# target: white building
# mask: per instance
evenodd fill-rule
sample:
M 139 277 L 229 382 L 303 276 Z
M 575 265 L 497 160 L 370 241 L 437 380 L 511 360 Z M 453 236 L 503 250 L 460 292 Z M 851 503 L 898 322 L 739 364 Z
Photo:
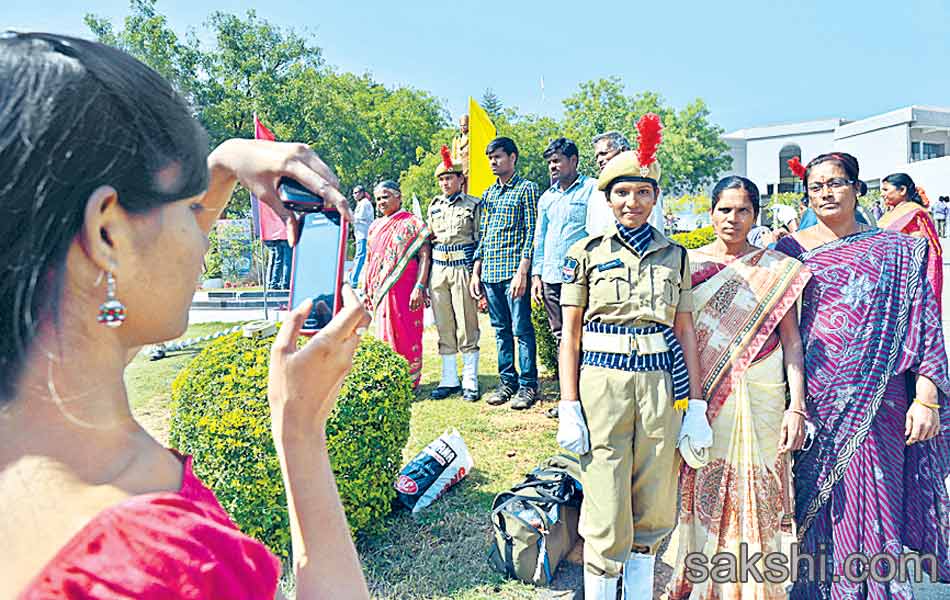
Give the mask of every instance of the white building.
M 819 154 L 835 151 L 848 152 L 859 159 L 861 179 L 872 189 L 879 188 L 882 178 L 892 173 L 903 172 L 909 174 L 917 184 L 924 187 L 932 202 L 940 195 L 950 195 L 950 108 L 912 106 L 859 120 L 831 119 L 743 129 L 724 135 L 722 139 L 729 144 L 733 160 L 732 174 L 743 175 L 755 182 L 764 197 L 777 192 L 802 192 L 802 182 L 791 173 L 786 161 L 798 155 L 805 164 Z

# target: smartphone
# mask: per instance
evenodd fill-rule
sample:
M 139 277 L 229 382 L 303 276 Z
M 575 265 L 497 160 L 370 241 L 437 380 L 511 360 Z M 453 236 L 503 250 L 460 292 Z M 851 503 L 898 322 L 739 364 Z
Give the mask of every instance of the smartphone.
M 306 213 L 323 212 L 325 205 L 325 200 L 319 195 L 314 193 L 293 179 L 286 177 L 282 177 L 278 184 L 278 193 L 282 201 L 287 208 L 294 211 Z
M 302 329 L 303 334 L 312 335 L 322 329 L 342 307 L 342 289 L 344 263 L 346 254 L 347 224 L 334 209 L 322 212 L 314 212 L 303 215 L 303 223 L 300 236 L 293 250 L 290 296 L 290 308 L 297 306 L 306 298 L 313 298 L 313 307 Z

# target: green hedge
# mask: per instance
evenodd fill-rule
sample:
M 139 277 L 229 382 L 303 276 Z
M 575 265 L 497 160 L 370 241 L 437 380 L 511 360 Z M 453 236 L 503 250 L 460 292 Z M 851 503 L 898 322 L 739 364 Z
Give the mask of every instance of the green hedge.
M 170 443 L 184 453 L 193 455 L 195 473 L 208 485 L 242 531 L 266 543 L 279 557 L 289 557 L 290 533 L 281 471 L 271 436 L 269 408 L 266 395 L 269 354 L 273 338 L 247 339 L 239 332 L 211 342 L 176 378 L 172 387 L 173 410 Z M 393 484 L 401 465 L 401 452 L 408 438 L 412 392 L 407 362 L 381 341 L 365 338 L 357 350 L 353 368 L 343 384 L 337 405 L 329 419 L 326 429 L 331 462 L 348 520 L 354 533 L 377 534 L 385 530 L 385 519 L 395 495 Z
M 695 230 L 691 232 L 674 234 L 671 239 L 689 249 L 699 248 L 715 241 L 716 237 L 714 230 L 711 226 L 707 226 Z
M 541 364 L 546 368 L 549 373 L 556 375 L 558 371 L 558 348 L 557 343 L 548 321 L 547 314 L 543 306 L 536 302 L 532 302 L 531 318 L 536 334 L 536 339 L 537 357 Z

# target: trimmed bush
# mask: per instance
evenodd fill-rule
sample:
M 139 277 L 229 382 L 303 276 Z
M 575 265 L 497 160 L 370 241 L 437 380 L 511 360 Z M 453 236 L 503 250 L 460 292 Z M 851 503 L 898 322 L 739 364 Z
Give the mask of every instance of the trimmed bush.
M 289 557 L 290 535 L 283 482 L 271 435 L 269 406 L 266 395 L 269 355 L 273 337 L 258 339 L 245 338 L 238 332 L 211 342 L 177 377 L 172 386 L 173 412 L 169 442 L 183 453 L 194 455 L 194 471 L 214 492 L 217 498 L 243 532 L 264 542 L 281 558 Z M 377 534 L 382 532 L 395 495 L 393 483 L 401 466 L 401 453 L 409 434 L 411 382 L 406 361 L 381 341 L 365 338 L 356 352 L 353 369 L 343 384 L 337 405 L 327 422 L 327 439 L 331 462 L 348 520 L 354 533 Z
M 682 245 L 688 249 L 692 249 L 701 247 L 715 241 L 716 237 L 714 230 L 711 226 L 706 226 L 695 230 L 691 232 L 675 234 L 671 236 L 672 240 Z
M 548 372 L 556 376 L 558 372 L 558 348 L 556 339 L 550 327 L 546 311 L 542 304 L 536 302 L 532 302 L 531 318 L 536 334 L 536 341 L 537 355 L 538 359 Z

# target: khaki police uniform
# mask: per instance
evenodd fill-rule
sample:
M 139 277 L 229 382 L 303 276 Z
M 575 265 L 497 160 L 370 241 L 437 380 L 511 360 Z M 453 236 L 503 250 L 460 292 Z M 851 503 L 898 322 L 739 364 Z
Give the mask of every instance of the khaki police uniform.
M 651 227 L 651 238 L 642 257 L 622 240 L 615 224 L 576 243 L 566 255 L 560 304 L 585 308 L 582 350 L 585 354 L 579 377 L 579 398 L 590 435 L 590 451 L 580 457 L 584 492 L 580 528 L 585 543 L 584 558 L 587 571 L 608 578 L 617 577 L 632 551 L 654 555 L 662 539 L 674 529 L 680 455 L 675 448 L 683 414 L 674 409 L 673 380 L 670 370 L 629 370 L 588 364 L 588 356 L 615 357 L 672 355 L 669 343 L 676 313 L 693 311 L 690 272 L 686 250 Z M 665 329 L 666 333 L 628 334 L 593 332 L 598 323 L 612 327 Z
M 469 283 L 473 254 L 479 238 L 480 199 L 460 193 L 450 198 L 440 195 L 433 200 L 428 209 L 428 219 L 433 238 L 433 264 L 430 279 L 431 300 L 439 338 L 439 354 L 446 355 L 478 351 L 479 332 L 477 304 L 469 292 Z

